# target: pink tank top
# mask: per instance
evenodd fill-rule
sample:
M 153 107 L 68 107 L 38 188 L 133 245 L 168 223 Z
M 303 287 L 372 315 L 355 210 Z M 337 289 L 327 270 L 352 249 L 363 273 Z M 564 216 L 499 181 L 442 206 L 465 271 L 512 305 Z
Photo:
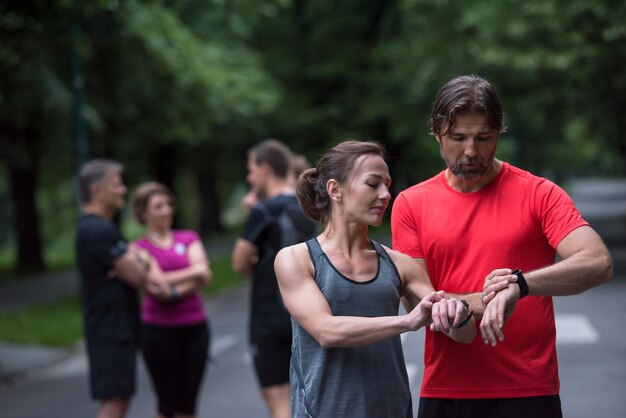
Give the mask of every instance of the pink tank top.
M 166 301 L 160 301 L 146 292 L 142 304 L 142 319 L 144 323 L 166 326 L 179 326 L 196 324 L 206 320 L 202 297 L 199 292 L 185 296 L 174 302 Z M 191 244 L 200 240 L 195 232 L 188 230 L 174 230 L 173 235 L 173 241 L 171 246 L 167 248 L 157 246 L 145 237 L 138 239 L 135 243 L 140 247 L 148 251 L 157 261 L 163 272 L 173 271 L 189 267 L 188 249 Z

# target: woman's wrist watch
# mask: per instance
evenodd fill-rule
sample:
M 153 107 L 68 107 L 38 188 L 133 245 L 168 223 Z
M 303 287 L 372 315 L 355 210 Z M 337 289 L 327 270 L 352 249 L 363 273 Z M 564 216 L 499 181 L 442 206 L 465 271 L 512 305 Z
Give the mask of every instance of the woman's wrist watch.
M 460 302 L 464 305 L 465 309 L 469 312 L 467 318 L 461 322 L 456 326 L 453 328 L 458 329 L 464 327 L 469 322 L 473 315 L 473 311 L 469 311 L 469 305 L 467 301 L 460 298 Z

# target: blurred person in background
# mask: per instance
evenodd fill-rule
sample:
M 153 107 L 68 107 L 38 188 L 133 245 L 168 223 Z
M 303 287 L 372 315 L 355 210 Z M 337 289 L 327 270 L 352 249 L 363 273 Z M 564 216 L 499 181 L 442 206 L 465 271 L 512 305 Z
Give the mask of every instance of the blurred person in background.
M 81 280 L 82 309 L 86 346 L 89 362 L 91 397 L 100 401 L 98 418 L 120 418 L 125 416 L 132 396 L 135 392 L 136 370 L 136 357 L 139 341 L 139 299 L 138 288 L 142 287 L 148 275 L 149 267 L 149 256 L 143 251 L 128 246 L 114 220 L 125 205 L 126 188 L 121 177 L 123 166 L 117 162 L 100 158 L 86 163 L 80 168 L 77 179 L 79 196 L 83 205 L 75 240 L 76 261 Z
M 290 175 L 292 153 L 284 144 L 275 140 L 265 140 L 248 151 L 248 169 L 247 180 L 251 188 L 261 200 L 250 209 L 243 233 L 234 246 L 231 259 L 233 270 L 252 279 L 251 305 L 249 327 L 249 339 L 256 374 L 264 400 L 273 418 L 290 418 L 289 401 L 289 369 L 291 350 L 291 324 L 289 314 L 283 306 L 274 271 L 274 259 L 279 250 L 287 245 L 308 240 L 315 234 L 316 224 L 304 215 L 296 199 L 293 180 Z
M 307 160 L 303 155 L 297 154 L 291 154 L 290 158 L 290 162 L 289 175 L 288 173 L 289 180 L 295 189 L 298 178 L 302 172 L 309 168 L 309 164 Z M 250 213 L 251 208 L 262 200 L 263 196 L 259 195 L 259 191 L 251 188 L 242 199 L 242 206 L 246 214 Z
M 149 182 L 137 187 L 132 196 L 132 204 L 137 221 L 146 227 L 146 234 L 134 242 L 133 246 L 143 249 L 151 255 L 150 269 L 154 272 L 145 285 L 146 291 L 142 305 L 142 328 L 141 345 L 143 356 L 158 400 L 156 418 L 189 418 L 196 417 L 197 398 L 207 363 L 210 338 L 209 326 L 199 289 L 212 281 L 212 274 L 202 242 L 197 234 L 190 230 L 172 230 L 172 223 L 175 210 L 174 195 L 164 184 Z

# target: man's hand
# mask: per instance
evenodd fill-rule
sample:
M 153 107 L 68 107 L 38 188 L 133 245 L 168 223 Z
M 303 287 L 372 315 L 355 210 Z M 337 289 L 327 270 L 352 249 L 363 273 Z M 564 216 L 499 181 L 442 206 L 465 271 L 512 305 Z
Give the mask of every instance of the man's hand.
M 509 283 L 505 289 L 498 292 L 486 306 L 480 325 L 480 329 L 483 340 L 485 344 L 496 345 L 498 340 L 503 342 L 504 338 L 503 329 L 507 321 L 513 313 L 517 302 L 520 296 L 520 291 L 519 286 L 515 283 Z
M 496 269 L 487 275 L 485 279 L 481 299 L 483 306 L 487 306 L 497 293 L 507 288 L 509 283 L 517 282 L 517 276 L 512 274 L 512 269 Z

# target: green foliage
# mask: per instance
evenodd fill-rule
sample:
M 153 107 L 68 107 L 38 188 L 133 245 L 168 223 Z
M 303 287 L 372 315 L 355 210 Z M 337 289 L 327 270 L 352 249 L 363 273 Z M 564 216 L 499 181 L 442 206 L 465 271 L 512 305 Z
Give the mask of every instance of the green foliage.
M 225 257 L 210 261 L 213 274 L 213 278 L 212 283 L 208 286 L 203 288 L 203 294 L 208 295 L 215 294 L 233 287 L 234 286 L 241 285 L 245 283 L 247 279 L 233 272 L 230 262 L 230 257 Z
M 277 137 L 311 160 L 339 141 L 350 138 L 379 140 L 386 145 L 395 192 L 432 175 L 443 167 L 435 140 L 427 133 L 430 107 L 439 85 L 462 73 L 478 73 L 495 83 L 503 99 L 508 132 L 501 139 L 498 156 L 535 172 L 555 171 L 558 177 L 580 174 L 624 175 L 626 119 L 620 114 L 626 106 L 626 4 L 604 0 L 453 1 L 447 0 L 356 1 L 248 0 L 139 0 L 119 1 L 102 0 L 87 2 L 4 2 L 0 9 L 0 162 L 39 169 L 37 208 L 41 215 L 45 246 L 55 248 L 70 243 L 76 209 L 69 182 L 78 158 L 70 130 L 80 114 L 85 120 L 91 157 L 114 157 L 125 164 L 127 184 L 156 179 L 168 183 L 183 199 L 181 216 L 187 226 L 206 225 L 209 208 L 217 219 L 245 176 L 245 150 L 263 138 Z M 73 57 L 82 59 L 85 101 L 79 108 L 70 71 Z M 210 226 L 218 232 L 219 218 Z

